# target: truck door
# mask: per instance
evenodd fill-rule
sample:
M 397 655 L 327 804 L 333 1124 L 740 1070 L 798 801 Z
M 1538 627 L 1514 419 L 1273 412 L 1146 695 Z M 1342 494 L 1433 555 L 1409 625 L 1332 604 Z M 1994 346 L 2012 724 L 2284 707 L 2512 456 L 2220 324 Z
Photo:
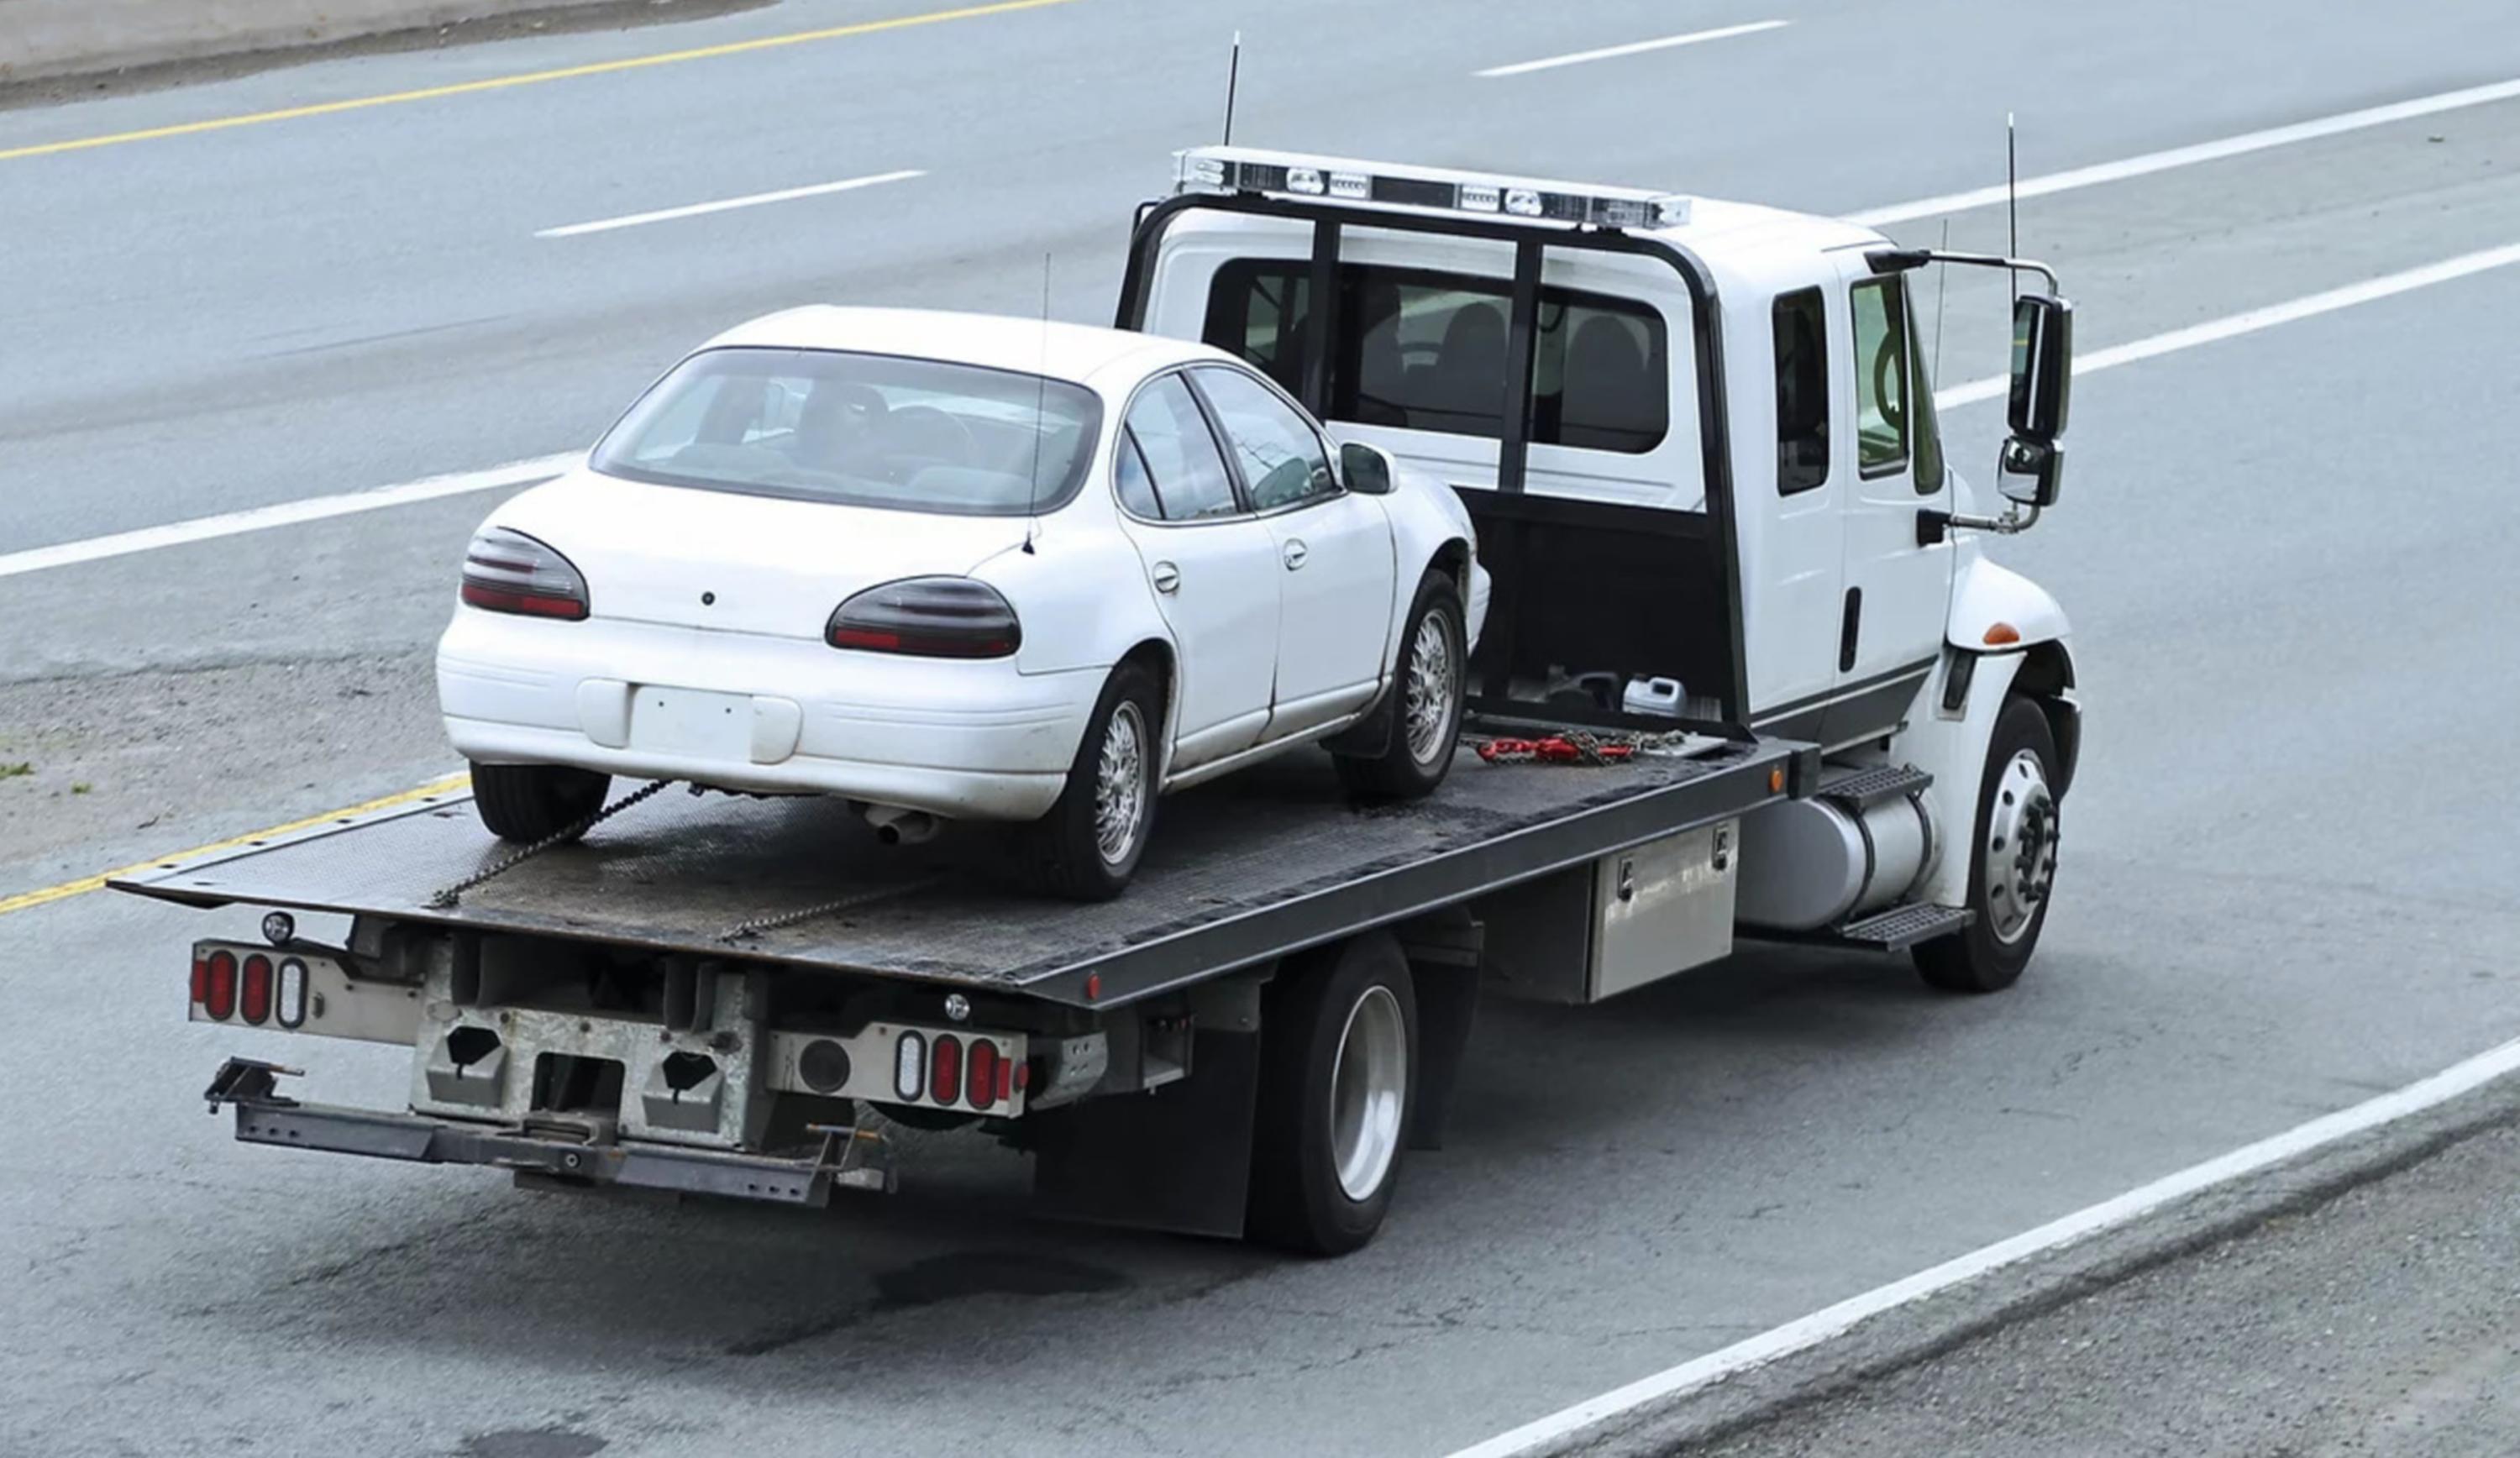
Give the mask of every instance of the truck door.
M 1820 735 L 1824 743 L 1835 746 L 1888 731 L 1906 718 L 1915 695 L 1930 674 L 1945 636 L 1953 555 L 1949 540 L 1919 545 L 1918 511 L 1949 508 L 1951 499 L 1927 372 L 1916 346 L 1906 275 L 1874 276 L 1860 254 L 1848 254 L 1843 269 L 1851 349 L 1854 474 L 1843 497 L 1844 582 L 1839 605 L 1837 682 Z

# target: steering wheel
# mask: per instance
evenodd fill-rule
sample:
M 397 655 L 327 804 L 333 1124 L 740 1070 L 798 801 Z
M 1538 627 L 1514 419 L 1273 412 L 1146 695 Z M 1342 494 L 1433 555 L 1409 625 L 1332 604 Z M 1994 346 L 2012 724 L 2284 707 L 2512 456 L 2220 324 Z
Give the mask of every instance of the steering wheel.
M 886 400 L 878 389 L 858 382 L 827 380 L 818 383 L 805 401 L 788 454 L 804 468 L 823 471 L 837 470 L 843 454 L 880 428 L 889 410 Z
M 894 465 L 886 474 L 897 480 L 905 480 L 915 468 L 939 462 L 968 466 L 978 448 L 967 421 L 931 406 L 910 406 L 889 412 L 882 423 L 882 455 L 922 458 L 912 464 Z
M 1902 358 L 1894 339 L 1885 336 L 1872 364 L 1872 380 L 1874 396 L 1886 424 L 1904 434 L 1906 427 L 1906 403 L 1902 387 L 1904 381 L 1899 367 Z

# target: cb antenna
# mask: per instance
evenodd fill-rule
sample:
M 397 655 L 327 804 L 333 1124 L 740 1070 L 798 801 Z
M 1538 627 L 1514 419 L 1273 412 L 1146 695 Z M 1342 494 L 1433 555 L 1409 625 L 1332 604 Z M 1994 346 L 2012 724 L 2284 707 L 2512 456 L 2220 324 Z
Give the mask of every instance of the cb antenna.
M 1238 65 L 1240 45 L 1240 35 L 1238 29 L 1234 32 L 1230 56 L 1228 92 L 1225 109 L 1222 144 L 1231 146 L 1233 122 L 1238 78 Z
M 1037 362 L 1039 366 L 1036 376 L 1036 415 L 1027 508 L 1028 523 L 1021 551 L 1027 554 L 1034 554 L 1034 540 L 1038 525 L 1040 471 L 1042 439 L 1046 426 L 1046 407 L 1048 333 L 1050 323 L 1051 254 L 1046 251 L 1044 257 L 1041 313 L 1041 335 Z
M 2017 212 L 2017 153 L 2014 114 L 2007 110 L 2006 123 L 2006 155 L 2007 183 L 2006 192 L 2008 240 L 2006 256 L 2019 258 Z M 2012 270 L 2009 277 L 2013 294 L 2018 295 L 2018 270 Z

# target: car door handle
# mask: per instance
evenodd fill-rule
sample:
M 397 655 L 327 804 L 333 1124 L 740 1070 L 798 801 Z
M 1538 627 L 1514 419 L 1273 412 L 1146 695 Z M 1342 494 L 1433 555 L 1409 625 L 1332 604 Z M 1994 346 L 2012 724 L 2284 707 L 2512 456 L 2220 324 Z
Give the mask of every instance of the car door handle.
M 1285 567 L 1290 571 L 1300 569 L 1308 558 L 1308 549 L 1305 543 L 1299 540 L 1288 540 L 1283 546 L 1282 554 Z
M 1155 563 L 1151 570 L 1152 585 L 1158 593 L 1169 595 L 1177 592 L 1180 584 L 1180 573 L 1176 565 L 1168 561 Z

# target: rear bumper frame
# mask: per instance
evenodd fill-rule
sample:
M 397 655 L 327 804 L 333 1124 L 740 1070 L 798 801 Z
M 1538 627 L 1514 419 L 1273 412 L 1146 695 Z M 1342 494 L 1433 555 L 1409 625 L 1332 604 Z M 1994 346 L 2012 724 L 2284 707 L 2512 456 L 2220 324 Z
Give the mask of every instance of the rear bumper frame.
M 484 1165 L 561 1184 L 643 1189 L 823 1207 L 837 1187 L 888 1192 L 893 1184 L 888 1143 L 873 1130 L 833 1126 L 813 1127 L 822 1141 L 814 1155 L 796 1159 L 620 1141 L 605 1124 L 560 1120 L 517 1126 L 476 1125 L 413 1115 L 304 1103 L 277 1092 L 277 1080 L 300 1071 L 257 1060 L 229 1058 L 203 1092 L 210 1114 L 233 1104 L 238 1141 L 424 1163 Z

